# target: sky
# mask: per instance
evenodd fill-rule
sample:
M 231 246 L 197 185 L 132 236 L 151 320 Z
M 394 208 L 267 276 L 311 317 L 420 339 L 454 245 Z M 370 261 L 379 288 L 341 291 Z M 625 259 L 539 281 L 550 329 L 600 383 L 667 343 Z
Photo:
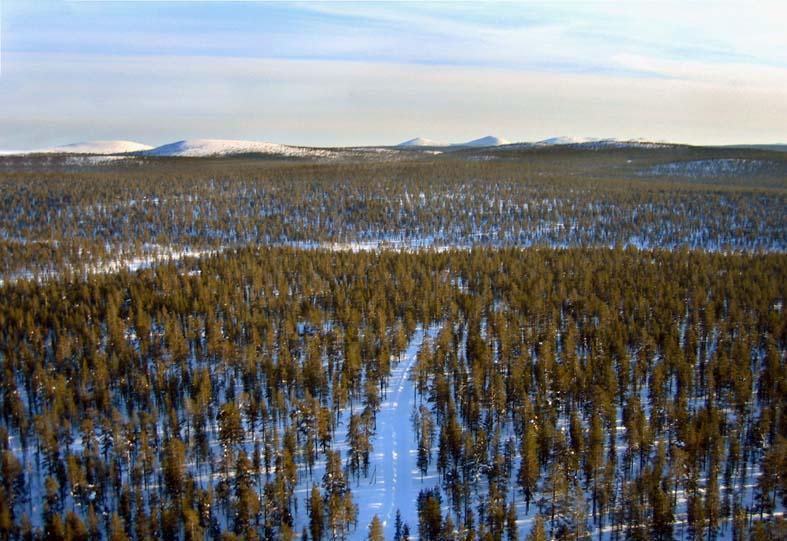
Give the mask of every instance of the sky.
M 246 139 L 319 146 L 394 144 L 418 136 L 451 143 L 493 134 L 513 141 L 533 141 L 555 136 L 631 138 L 699 144 L 787 143 L 787 2 L 668 1 L 588 2 L 333 2 L 45 0 L 0 0 L 0 149 L 35 149 L 93 139 L 125 139 L 156 145 L 192 137 Z

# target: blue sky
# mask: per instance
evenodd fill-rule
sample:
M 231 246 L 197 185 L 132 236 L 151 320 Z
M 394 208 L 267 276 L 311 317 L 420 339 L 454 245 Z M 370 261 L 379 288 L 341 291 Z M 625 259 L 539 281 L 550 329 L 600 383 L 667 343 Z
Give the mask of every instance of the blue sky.
M 787 142 L 787 40 L 782 24 L 787 18 L 787 2 L 653 2 L 381 3 L 130 1 L 0 0 L 2 27 L 0 38 L 0 149 L 38 148 L 88 139 L 129 139 L 154 144 L 190 137 L 242 138 L 311 145 L 392 144 L 416 136 L 455 142 L 493 133 L 511 140 L 534 140 L 557 135 L 638 138 L 696 143 Z

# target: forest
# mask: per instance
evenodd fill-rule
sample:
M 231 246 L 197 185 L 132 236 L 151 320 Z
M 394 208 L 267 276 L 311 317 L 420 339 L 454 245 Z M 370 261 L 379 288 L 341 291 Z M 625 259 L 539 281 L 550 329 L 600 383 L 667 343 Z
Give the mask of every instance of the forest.
M 684 147 L 587 151 L 552 149 L 512 151 L 504 147 L 400 161 L 354 162 L 313 162 L 242 158 L 131 158 L 86 166 L 69 165 L 68 158 L 0 158 L 0 280 L 8 280 L 104 270 L 149 261 L 258 244 L 307 247 L 387 244 L 404 248 L 439 247 L 551 247 L 622 246 L 675 249 L 683 247 L 714 251 L 784 251 L 787 247 L 787 153 Z M 770 164 L 760 170 L 732 167 L 729 163 Z
M 2 361 L 2 472 L 0 534 L 3 538 L 90 539 L 338 539 L 363 537 L 397 539 L 621 539 L 780 539 L 786 533 L 782 513 L 787 502 L 787 446 L 784 307 L 787 260 L 784 254 L 716 254 L 691 250 L 581 249 L 497 249 L 351 252 L 270 247 L 240 249 L 141 270 L 10 284 L 0 290 L 0 354 Z M 412 365 L 413 411 L 401 412 L 412 424 L 417 453 L 416 512 L 383 526 L 380 516 L 360 524 L 357 490 L 368 479 L 377 417 L 391 388 L 389 382 L 418 328 L 427 328 Z
M 0 540 L 312 540 L 464 541 L 575 540 L 778 540 L 787 538 L 787 316 L 787 155 L 775 151 L 657 145 L 652 148 L 497 148 L 350 161 L 129 157 L 108 161 L 56 156 L 0 158 Z

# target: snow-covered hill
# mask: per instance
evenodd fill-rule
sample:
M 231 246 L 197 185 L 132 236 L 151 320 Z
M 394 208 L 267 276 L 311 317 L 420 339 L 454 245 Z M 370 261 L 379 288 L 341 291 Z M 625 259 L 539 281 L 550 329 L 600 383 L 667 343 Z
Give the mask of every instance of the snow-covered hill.
M 498 146 L 510 144 L 510 142 L 502 138 L 495 136 L 490 135 L 484 137 L 466 142 L 459 145 L 460 146 L 481 147 Z
M 549 146 L 550 145 L 561 145 L 582 144 L 602 141 L 601 139 L 585 137 L 556 136 L 558 137 L 553 137 L 542 140 L 535 143 L 537 145 Z
M 396 146 L 402 148 L 425 147 L 484 147 L 497 146 L 509 144 L 509 141 L 496 136 L 489 135 L 478 139 L 460 143 L 445 143 L 422 137 L 417 137 L 401 143 Z
M 397 145 L 397 147 L 438 147 L 449 146 L 449 144 L 429 139 L 428 138 L 416 137 L 416 138 L 405 141 Z
M 29 151 L 29 153 L 37 152 L 44 153 L 92 154 L 106 155 L 145 151 L 153 148 L 152 146 L 132 141 L 118 140 L 94 140 L 64 145 L 36 151 Z
M 240 140 L 210 139 L 189 139 L 167 144 L 142 152 L 142 154 L 152 156 L 206 157 L 211 156 L 224 156 L 242 154 L 266 154 L 289 157 L 325 157 L 331 153 L 327 150 L 293 146 L 267 142 Z
M 566 136 L 559 136 L 549 138 L 533 143 L 525 144 L 532 146 L 573 146 L 588 149 L 621 148 L 655 148 L 667 146 L 675 146 L 671 143 L 657 142 L 639 139 L 626 140 L 622 139 L 609 138 L 574 137 Z
M 417 137 L 400 143 L 394 147 L 349 147 L 321 148 L 290 145 L 260 141 L 219 139 L 185 139 L 156 147 L 132 141 L 118 140 L 94 140 L 36 150 L 18 151 L 0 151 L 0 155 L 58 154 L 107 155 L 133 154 L 140 156 L 207 157 L 217 157 L 250 154 L 260 154 L 284 158 L 363 159 L 382 158 L 391 159 L 403 156 L 411 156 L 412 151 L 432 154 L 472 148 L 483 149 L 502 147 L 506 150 L 537 147 L 568 146 L 589 150 L 599 150 L 613 148 L 658 148 L 675 145 L 671 143 L 621 139 L 557 136 L 534 142 L 511 143 L 501 137 L 490 135 L 462 143 L 448 143 L 422 137 Z

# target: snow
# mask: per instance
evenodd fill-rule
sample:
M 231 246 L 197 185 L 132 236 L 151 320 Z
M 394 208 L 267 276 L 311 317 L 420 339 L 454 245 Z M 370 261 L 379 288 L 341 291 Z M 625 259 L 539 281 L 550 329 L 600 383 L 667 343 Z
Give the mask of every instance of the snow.
M 404 521 L 409 525 L 414 539 L 417 532 L 417 495 L 420 490 L 434 487 L 438 480 L 436 464 L 432 462 L 423 479 L 416 466 L 417 446 L 411 414 L 418 404 L 411 375 L 417 360 L 417 355 L 427 336 L 434 341 L 440 329 L 439 323 L 425 327 L 418 327 L 412 335 L 400 361 L 393 366 L 381 407 L 377 415 L 368 475 L 350 481 L 354 501 L 358 506 L 358 526 L 349 535 L 349 539 L 363 539 L 374 514 L 383 521 L 386 539 L 392 539 L 395 515 L 398 508 Z M 35 470 L 30 487 L 30 513 L 36 527 L 41 527 L 41 496 L 44 492 L 40 466 L 33 466 L 32 450 L 22 451 L 17 439 L 11 436 L 11 449 Z M 296 490 L 298 500 L 294 531 L 298 532 L 307 524 L 306 499 L 312 482 L 320 483 L 325 462 L 318 460 L 313 475 L 307 475 L 304 464 L 299 463 L 299 480 Z M 755 498 L 757 479 L 760 474 L 756 455 L 749 457 L 736 477 L 743 480 L 737 483 L 744 506 L 752 507 Z M 533 518 L 539 511 L 539 493 L 527 513 L 512 476 L 508 481 L 509 492 L 515 500 L 520 536 L 525 535 L 532 525 Z M 678 504 L 675 509 L 675 538 L 686 539 L 686 492 L 681 486 L 676 493 Z M 333 448 L 342 452 L 342 461 L 346 459 L 349 410 L 342 411 Z M 626 454 L 626 431 L 622 419 L 622 407 L 617 407 L 615 420 L 616 432 L 615 445 L 621 458 Z M 220 475 L 210 477 L 202 467 L 189 463 L 189 469 L 202 488 Z M 599 527 L 590 525 L 591 537 L 609 541 L 616 537 L 610 526 Z M 643 382 L 636 390 L 645 414 L 650 415 L 649 386 Z M 213 420 L 209 432 L 211 453 L 217 454 L 220 446 Z M 731 539 L 731 530 L 729 521 L 724 521 L 718 539 Z M 473 490 L 473 498 L 487 494 L 482 481 L 476 480 Z M 467 333 L 465 328 L 459 346 L 458 355 L 465 361 Z M 131 269 L 150 264 L 145 259 L 126 262 Z M 569 421 L 565 414 L 561 414 L 556 426 L 564 431 Z M 193 252 L 188 254 L 171 251 L 167 256 L 174 257 L 200 254 Z M 509 424 L 503 431 L 503 439 L 514 434 Z M 72 447 L 77 453 L 81 446 L 81 440 L 77 438 Z M 455 287 L 466 290 L 460 278 L 456 277 Z M 773 516 L 783 516 L 783 506 L 778 506 Z M 217 517 L 223 528 L 228 526 L 220 512 Z M 483 321 L 482 336 L 487 339 L 487 322 Z M 682 346 L 685 323 L 679 323 Z M 703 398 L 695 397 L 692 407 L 701 404 Z M 252 442 L 250 438 L 244 444 L 248 453 Z M 561 355 L 559 332 L 556 352 Z M 638 473 L 638 463 L 633 461 L 634 474 Z M 448 511 L 445 491 L 443 512 Z M 517 471 L 519 459 L 515 459 L 513 471 Z M 720 493 L 727 488 L 720 482 Z M 705 484 L 705 477 L 700 476 L 700 483 Z M 620 461 L 617 467 L 622 467 L 625 461 Z M 634 362 L 650 362 L 643 359 Z
M 97 165 L 114 162 L 130 161 L 135 158 L 119 155 L 87 155 L 85 156 L 71 156 L 66 159 L 66 164 L 71 165 Z
M 406 148 L 419 147 L 484 147 L 506 145 L 510 142 L 494 135 L 490 135 L 462 143 L 445 143 L 422 137 L 417 137 L 401 143 L 396 146 Z
M 388 383 L 387 394 L 376 417 L 376 428 L 372 443 L 373 447 L 367 477 L 362 475 L 359 481 L 351 478 L 350 483 L 354 503 L 358 506 L 358 527 L 349 534 L 351 539 L 364 539 L 368 526 L 375 514 L 383 521 L 386 540 L 393 537 L 396 510 L 400 511 L 403 522 L 409 525 L 412 539 L 417 539 L 417 495 L 420 490 L 434 486 L 434 480 L 421 479 L 417 466 L 417 442 L 411 420 L 411 413 L 415 406 L 414 383 L 410 378 L 412 369 L 417 361 L 417 355 L 426 337 L 436 338 L 440 327 L 438 323 L 426 329 L 419 326 L 413 334 L 401 359 L 393 368 Z M 299 498 L 298 509 L 306 509 L 306 500 L 311 483 L 321 479 L 324 465 L 323 460 L 315 466 L 314 475 L 309 479 L 302 471 L 296 493 Z M 346 460 L 346 431 L 349 424 L 349 410 L 344 410 L 333 448 L 342 451 L 342 460 Z M 296 516 L 295 531 L 300 531 L 309 521 L 305 512 Z
M 414 407 L 414 383 L 409 376 L 416 361 L 417 355 L 426 335 L 433 339 L 437 336 L 439 325 L 434 325 L 425 333 L 422 329 L 418 329 L 408 346 L 404 359 L 392 370 L 388 396 L 377 416 L 377 429 L 374 442 L 375 453 L 370 471 L 376 471 L 377 477 L 372 480 L 386 489 L 382 493 L 382 501 L 370 500 L 356 488 L 353 492 L 359 504 L 359 525 L 368 524 L 376 513 L 384 523 L 387 539 L 393 536 L 394 520 L 397 509 L 401 512 L 402 520 L 410 525 L 412 531 L 418 522 L 416 500 L 419 491 L 424 488 L 431 488 L 431 484 L 420 478 L 416 462 L 417 442 L 411 421 L 411 413 Z
M 342 154 L 342 150 L 357 153 L 392 153 L 391 147 L 347 147 L 334 149 L 307 147 L 261 141 L 224 139 L 196 138 L 181 140 L 156 147 L 134 141 L 118 140 L 94 140 L 41 149 L 24 151 L 0 150 L 0 156 L 43 153 L 52 154 L 57 153 L 107 155 L 131 153 L 152 156 L 172 156 L 195 157 L 228 156 L 239 154 L 265 154 L 287 157 L 314 157 L 327 158 L 336 157 Z M 655 148 L 670 145 L 670 143 L 606 138 L 557 136 L 530 143 L 517 143 L 518 146 L 529 147 L 567 145 L 574 145 L 589 149 L 606 148 Z M 417 137 L 397 144 L 396 148 L 443 147 L 492 147 L 512 144 L 499 136 L 489 135 L 477 139 L 458 143 L 447 143 L 423 137 Z
M 528 147 L 569 146 L 592 150 L 610 148 L 659 148 L 667 146 L 675 146 L 675 143 L 660 142 L 641 139 L 594 138 L 590 137 L 557 136 L 530 143 L 521 143 L 517 146 Z
M 497 146 L 510 144 L 510 142 L 502 138 L 492 135 L 483 137 L 460 144 L 462 146 L 477 147 Z
M 152 149 L 152 146 L 132 141 L 120 140 L 93 140 L 36 150 L 20 151 L 2 151 L 0 154 L 5 155 L 17 155 L 42 153 L 51 154 L 85 154 L 108 155 L 145 151 Z
M 582 144 L 602 141 L 602 139 L 587 137 L 556 136 L 558 137 L 553 137 L 542 140 L 535 143 L 537 145 L 549 146 L 550 145 L 559 145 Z
M 145 151 L 143 155 L 156 156 L 201 157 L 216 156 L 225 156 L 237 154 L 267 154 L 291 157 L 326 157 L 332 153 L 327 150 L 293 146 L 267 142 L 242 140 L 210 139 L 189 139 L 167 144 Z
M 450 144 L 441 142 L 426 138 L 416 137 L 416 138 L 405 141 L 397 145 L 399 147 L 435 147 L 448 146 Z
M 97 140 L 70 144 L 51 148 L 40 152 L 53 153 L 92 154 L 97 154 L 106 155 L 143 151 L 153 148 L 149 145 L 131 141 L 115 140 Z
M 734 176 L 761 172 L 775 163 L 764 160 L 735 158 L 728 158 L 724 159 L 712 159 L 665 163 L 655 165 L 638 173 L 641 176 L 685 176 L 702 178 L 720 176 Z
M 124 270 L 131 272 L 149 268 L 160 262 L 175 262 L 189 257 L 197 258 L 218 253 L 219 250 L 206 249 L 202 250 L 186 248 L 184 249 L 178 249 L 157 245 L 150 245 L 146 247 L 148 253 L 144 255 L 130 258 L 118 258 L 114 260 L 94 265 L 88 268 L 88 273 L 93 274 L 103 274 L 114 273 Z
M 81 271 L 86 275 L 106 274 L 115 273 L 125 270 L 132 273 L 142 269 L 151 268 L 160 263 L 170 263 L 180 261 L 186 258 L 197 258 L 212 255 L 220 252 L 224 248 L 210 249 L 179 248 L 155 244 L 145 244 L 141 255 L 128 256 L 121 251 L 113 259 L 85 265 L 82 269 L 70 266 L 69 270 L 73 272 Z M 12 284 L 22 280 L 33 280 L 41 282 L 51 279 L 56 279 L 62 276 L 60 272 L 53 270 L 45 270 L 35 271 L 24 270 L 0 278 L 0 288 L 5 284 Z

